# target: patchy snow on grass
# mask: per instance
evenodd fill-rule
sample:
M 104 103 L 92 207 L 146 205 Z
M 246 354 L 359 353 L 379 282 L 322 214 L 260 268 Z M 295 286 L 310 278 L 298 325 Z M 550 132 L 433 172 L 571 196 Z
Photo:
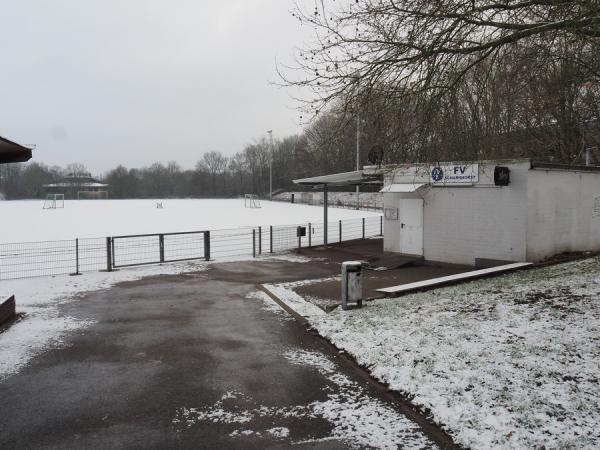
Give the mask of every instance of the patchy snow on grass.
M 17 313 L 24 313 L 24 318 L 13 324 L 5 331 L 0 333 L 0 381 L 5 378 L 19 371 L 31 358 L 49 348 L 56 348 L 64 345 L 63 339 L 66 334 L 76 332 L 90 325 L 93 321 L 85 319 L 79 319 L 62 315 L 59 310 L 61 305 L 82 296 L 86 292 L 105 289 L 119 282 L 136 280 L 148 276 L 162 274 L 175 274 L 205 270 L 207 263 L 188 262 L 157 266 L 148 266 L 111 272 L 91 272 L 76 276 L 66 275 L 28 279 L 7 280 L 0 283 L 2 291 L 15 295 Z
M 232 397 L 230 392 L 226 392 L 215 404 L 200 408 L 179 408 L 172 422 L 175 426 L 188 428 L 200 423 L 239 424 L 244 425 L 244 429 L 235 429 L 229 433 L 230 437 L 248 436 L 267 437 L 288 441 L 293 445 L 311 442 L 342 441 L 350 448 L 410 449 L 437 448 L 422 432 L 417 425 L 391 407 L 369 395 L 363 386 L 340 374 L 335 363 L 322 353 L 297 349 L 290 349 L 282 356 L 291 364 L 309 367 L 319 372 L 327 381 L 329 386 L 326 400 L 312 402 L 308 404 L 279 407 L 260 405 L 241 393 L 237 393 Z M 287 427 L 282 426 L 282 421 L 301 417 L 323 418 L 333 425 L 327 435 L 301 440 L 294 438 L 294 432 Z M 266 422 L 272 428 L 257 429 L 261 423 L 263 427 Z
M 352 355 L 378 379 L 411 398 L 413 403 L 430 412 L 434 420 L 445 428 L 459 444 L 478 449 L 503 448 L 599 448 L 600 441 L 600 260 L 596 258 L 512 274 L 397 298 L 370 302 L 361 310 L 342 311 L 340 307 L 329 314 L 310 314 L 306 317 L 321 334 Z M 279 298 L 294 297 L 289 290 Z M 300 302 L 296 295 L 292 308 Z

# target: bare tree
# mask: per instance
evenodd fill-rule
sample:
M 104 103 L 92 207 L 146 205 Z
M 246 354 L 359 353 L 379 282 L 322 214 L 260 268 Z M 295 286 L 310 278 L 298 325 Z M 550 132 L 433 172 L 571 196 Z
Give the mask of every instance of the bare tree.
M 247 164 L 245 158 L 243 154 L 238 152 L 234 156 L 230 158 L 229 163 L 229 169 L 238 179 L 238 194 L 242 194 L 242 190 L 244 181 L 244 175 L 247 170 Z
M 388 97 L 423 91 L 443 92 L 456 87 L 464 76 L 483 62 L 501 56 L 503 51 L 516 43 L 526 41 L 542 43 L 547 52 L 552 53 L 558 42 L 564 42 L 584 49 L 589 54 L 597 51 L 600 34 L 600 3 L 596 0 L 364 0 L 350 1 L 316 0 L 312 9 L 297 7 L 293 14 L 302 24 L 314 27 L 316 38 L 314 43 L 298 52 L 295 67 L 283 68 L 280 72 L 285 84 L 311 88 L 316 96 L 308 104 L 315 112 L 342 98 L 349 100 L 371 96 Z
M 202 161 L 209 172 L 212 180 L 213 193 L 215 196 L 217 191 L 216 186 L 216 181 L 217 175 L 223 173 L 227 167 L 228 159 L 223 155 L 220 152 L 214 151 L 203 154 L 203 159 Z
M 89 176 L 89 172 L 86 167 L 86 166 L 80 163 L 72 163 L 68 165 L 67 164 L 66 170 L 69 176 L 76 178 L 79 178 Z

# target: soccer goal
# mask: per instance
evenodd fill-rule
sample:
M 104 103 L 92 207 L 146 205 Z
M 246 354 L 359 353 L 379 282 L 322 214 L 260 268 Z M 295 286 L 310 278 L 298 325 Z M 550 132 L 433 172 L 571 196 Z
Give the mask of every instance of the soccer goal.
M 80 200 L 104 200 L 108 199 L 108 191 L 78 191 L 77 195 L 77 199 Z
M 244 204 L 245 208 L 261 208 L 261 206 L 260 201 L 256 195 L 252 194 L 245 194 L 244 197 Z
M 64 194 L 47 194 L 44 204 L 43 209 L 51 209 L 64 208 Z

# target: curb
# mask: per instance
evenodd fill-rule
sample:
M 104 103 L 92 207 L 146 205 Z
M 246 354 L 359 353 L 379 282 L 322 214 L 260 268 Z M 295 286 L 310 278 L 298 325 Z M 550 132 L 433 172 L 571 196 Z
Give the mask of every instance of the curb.
M 299 324 L 305 328 L 308 333 L 322 341 L 333 353 L 337 354 L 339 360 L 367 383 L 371 387 L 388 400 L 394 402 L 402 414 L 415 423 L 420 426 L 424 434 L 428 437 L 442 449 L 455 450 L 462 450 L 463 448 L 454 442 L 451 436 L 438 425 L 432 421 L 403 395 L 396 391 L 391 390 L 389 386 L 374 379 L 366 368 L 362 366 L 350 355 L 342 351 L 330 341 L 319 334 L 310 324 L 308 320 L 298 313 L 286 303 L 261 284 L 255 286 L 256 288 L 267 295 L 294 318 Z

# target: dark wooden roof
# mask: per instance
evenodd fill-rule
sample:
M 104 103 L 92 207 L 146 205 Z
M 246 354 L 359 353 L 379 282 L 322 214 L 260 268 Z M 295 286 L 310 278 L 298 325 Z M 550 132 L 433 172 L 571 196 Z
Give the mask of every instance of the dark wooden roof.
M 0 136 L 0 164 L 20 162 L 24 162 L 29 160 L 32 156 L 32 150 L 28 148 L 4 138 Z

